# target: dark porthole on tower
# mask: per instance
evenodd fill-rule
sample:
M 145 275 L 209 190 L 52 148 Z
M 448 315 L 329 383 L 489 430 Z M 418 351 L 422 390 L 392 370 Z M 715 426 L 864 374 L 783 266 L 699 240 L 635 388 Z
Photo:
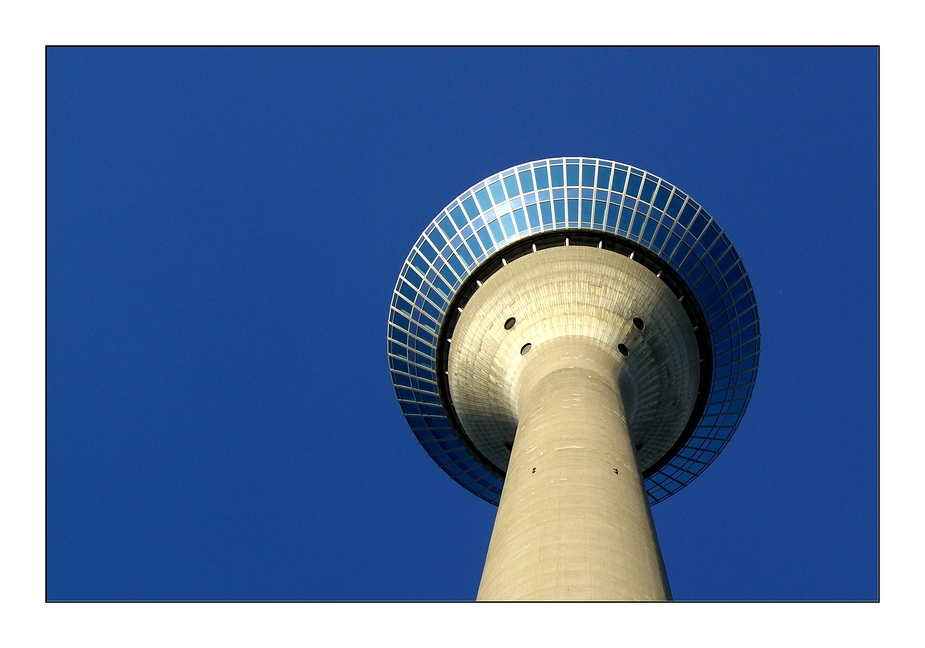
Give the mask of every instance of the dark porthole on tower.
M 532 343 L 526 343 L 521 349 L 520 353 L 521 355 L 525 355 L 530 351 L 532 347 Z
M 638 317 L 634 317 L 633 320 L 633 324 L 637 329 L 642 330 L 644 327 L 644 323 L 642 319 Z
M 516 320 L 514 317 L 510 317 L 512 318 L 509 318 L 505 321 L 504 326 L 505 330 L 511 330 L 514 326 L 516 324 Z
M 620 353 L 624 356 L 628 356 L 628 349 L 626 345 L 621 343 L 619 344 L 618 345 L 618 349 Z

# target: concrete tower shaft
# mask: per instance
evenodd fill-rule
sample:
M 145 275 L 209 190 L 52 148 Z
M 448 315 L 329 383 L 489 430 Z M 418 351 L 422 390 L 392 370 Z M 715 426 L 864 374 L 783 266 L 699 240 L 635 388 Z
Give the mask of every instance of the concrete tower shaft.
M 584 157 L 555 157 L 518 164 L 479 181 L 453 199 L 426 225 L 402 265 L 389 308 L 387 354 L 392 381 L 402 413 L 424 450 L 451 479 L 498 509 L 478 597 L 482 599 L 663 599 L 671 598 L 649 507 L 684 489 L 717 459 L 741 423 L 755 386 L 760 350 L 760 327 L 754 290 L 742 260 L 719 223 L 686 192 L 648 171 L 618 161 Z
M 450 343 L 448 367 L 450 393 L 459 421 L 472 444 L 488 459 L 506 469 L 505 482 L 479 592 L 479 599 L 571 599 L 588 600 L 665 599 L 671 597 L 641 474 L 677 442 L 694 409 L 700 373 L 697 343 L 693 326 L 675 294 L 651 271 L 626 256 L 602 249 L 565 246 L 541 250 L 508 263 L 479 287 L 462 310 Z

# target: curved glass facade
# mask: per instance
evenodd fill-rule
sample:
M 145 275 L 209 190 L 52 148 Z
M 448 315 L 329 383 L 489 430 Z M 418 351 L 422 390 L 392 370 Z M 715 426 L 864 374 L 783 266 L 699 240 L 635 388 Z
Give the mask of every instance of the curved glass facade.
M 708 213 L 682 191 L 658 177 L 629 165 L 593 158 L 555 158 L 519 165 L 492 176 L 461 194 L 436 216 L 419 238 L 405 262 L 395 288 L 389 312 L 388 355 L 392 379 L 402 411 L 421 444 L 444 471 L 472 492 L 497 506 L 504 481 L 482 465 L 457 436 L 441 401 L 437 378 L 437 341 L 449 304 L 465 280 L 486 258 L 520 240 L 543 232 L 576 230 L 608 232 L 650 250 L 675 271 L 698 301 L 708 327 L 712 353 L 712 376 L 703 416 L 683 447 L 659 470 L 645 480 L 650 505 L 662 501 L 688 484 L 713 461 L 737 429 L 751 396 L 757 372 L 760 336 L 756 301 L 745 267 L 726 235 Z

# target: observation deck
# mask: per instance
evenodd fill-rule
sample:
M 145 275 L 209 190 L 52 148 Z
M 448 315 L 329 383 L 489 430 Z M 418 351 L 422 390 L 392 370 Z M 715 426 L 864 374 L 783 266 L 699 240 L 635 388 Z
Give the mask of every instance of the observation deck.
M 443 470 L 471 492 L 498 505 L 517 427 L 517 363 L 526 362 L 549 326 L 538 324 L 551 291 L 575 296 L 584 290 L 560 288 L 569 281 L 567 270 L 554 277 L 548 269 L 564 262 L 565 247 L 585 249 L 571 256 L 587 265 L 587 273 L 575 275 L 575 285 L 617 287 L 602 296 L 574 298 L 560 316 L 581 312 L 573 326 L 634 377 L 635 388 L 624 389 L 629 428 L 649 504 L 660 502 L 690 483 L 720 454 L 739 424 L 752 394 L 758 365 L 760 334 L 754 291 L 741 259 L 716 221 L 692 198 L 665 180 L 630 165 L 594 158 L 551 158 L 513 167 L 479 182 L 452 201 L 425 229 L 404 263 L 391 301 L 388 330 L 388 356 L 392 379 L 402 411 L 420 443 Z M 468 350 L 455 350 L 462 340 L 461 316 L 483 286 L 514 274 L 515 266 L 538 287 L 533 306 L 513 293 L 488 310 L 492 319 L 475 328 L 485 334 L 485 346 L 470 329 Z M 625 296 L 618 286 L 628 280 L 647 287 L 642 295 Z M 481 383 L 468 383 L 453 376 L 482 371 Z M 590 269 L 592 265 L 612 268 L 603 274 Z M 659 303 L 657 310 L 647 310 L 646 300 Z

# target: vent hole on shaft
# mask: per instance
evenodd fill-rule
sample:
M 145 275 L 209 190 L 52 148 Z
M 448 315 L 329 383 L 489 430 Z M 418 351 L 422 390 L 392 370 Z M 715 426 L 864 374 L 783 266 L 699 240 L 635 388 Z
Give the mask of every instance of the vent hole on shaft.
M 527 343 L 521 348 L 520 353 L 521 355 L 525 355 L 530 351 L 532 347 L 532 343 Z
M 505 321 L 504 326 L 505 330 L 510 330 L 514 327 L 516 323 L 516 319 L 514 317 L 510 317 Z
M 618 349 L 620 353 L 624 356 L 628 356 L 628 349 L 626 345 L 621 343 L 619 344 L 618 345 Z
M 636 328 L 640 330 L 644 329 L 644 323 L 642 319 L 638 317 L 634 317 L 633 320 L 633 324 Z

